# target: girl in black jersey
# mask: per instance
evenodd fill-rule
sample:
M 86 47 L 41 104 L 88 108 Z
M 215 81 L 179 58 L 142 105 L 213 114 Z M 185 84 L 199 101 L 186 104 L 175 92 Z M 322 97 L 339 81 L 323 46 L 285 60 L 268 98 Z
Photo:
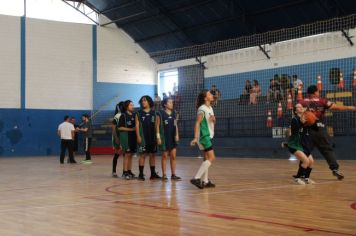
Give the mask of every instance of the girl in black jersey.
M 138 179 L 143 181 L 145 180 L 144 175 L 144 170 L 145 158 L 147 154 L 150 158 L 150 165 L 151 175 L 150 180 L 162 178 L 155 172 L 155 154 L 157 150 L 156 144 L 155 125 L 156 114 L 154 110 L 152 110 L 154 103 L 151 97 L 147 95 L 145 95 L 139 100 L 140 108 L 136 116 L 135 123 L 136 121 L 136 133 L 138 146 L 140 155 L 139 160 L 139 169 L 140 173 Z
M 114 153 L 112 165 L 112 176 L 116 178 L 118 177 L 117 172 L 116 174 L 117 161 L 122 151 L 121 150 L 119 132 L 119 120 L 122 113 L 124 113 L 124 102 L 119 102 L 116 107 L 115 111 L 115 115 L 113 120 L 112 123 L 112 144 L 114 151 Z
M 291 134 L 288 143 L 284 144 L 287 147 L 291 154 L 295 155 L 300 162 L 300 163 L 297 175 L 293 176 L 296 183 L 301 184 L 312 184 L 315 182 L 309 178 L 311 173 L 314 160 L 311 154 L 313 147 L 312 141 L 310 135 L 310 127 L 305 125 L 305 120 L 304 115 L 305 110 L 302 105 L 298 103 L 294 108 L 294 116 L 291 121 Z
M 132 101 L 128 100 L 124 102 L 124 108 L 125 112 L 120 116 L 119 124 L 120 138 L 120 142 L 122 150 L 124 154 L 123 163 L 123 177 L 126 179 L 131 179 L 135 177 L 131 170 L 132 170 L 132 156 L 137 150 L 136 136 L 135 127 L 135 121 L 134 106 Z
M 168 155 L 170 156 L 171 176 L 171 180 L 180 180 L 182 179 L 175 174 L 176 168 L 176 147 L 179 140 L 179 136 L 177 122 L 177 116 L 173 108 L 173 99 L 167 98 L 162 101 L 162 105 L 163 109 L 157 113 L 156 124 L 156 133 L 157 143 L 159 147 L 162 152 L 162 163 L 161 161 L 162 169 L 162 179 L 166 181 L 168 179 L 166 175 L 166 164 Z

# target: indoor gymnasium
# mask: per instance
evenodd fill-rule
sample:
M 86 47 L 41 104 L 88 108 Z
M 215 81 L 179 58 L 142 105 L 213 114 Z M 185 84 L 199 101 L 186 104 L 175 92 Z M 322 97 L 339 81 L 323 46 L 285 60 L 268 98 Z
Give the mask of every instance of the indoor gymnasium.
M 266 1 L 246 0 L 0 0 L 0 236 L 29 236 L 198 235 L 311 235 L 356 236 L 356 2 L 352 0 L 272 0 Z

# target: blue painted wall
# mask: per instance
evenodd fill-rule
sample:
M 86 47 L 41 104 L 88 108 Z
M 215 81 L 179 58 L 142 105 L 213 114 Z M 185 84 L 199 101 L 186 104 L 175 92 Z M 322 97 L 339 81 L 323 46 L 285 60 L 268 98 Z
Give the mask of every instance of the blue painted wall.
M 319 62 L 304 64 L 290 66 L 256 71 L 219 76 L 206 78 L 204 82 L 204 87 L 209 89 L 214 83 L 222 93 L 221 99 L 232 99 L 239 98 L 243 92 L 246 80 L 252 80 L 257 79 L 261 86 L 263 95 L 266 95 L 270 79 L 272 79 L 275 74 L 287 74 L 291 75 L 296 74 L 304 83 L 305 88 L 312 84 L 315 84 L 317 76 L 320 73 L 322 77 L 323 86 L 324 90 L 330 90 L 334 89 L 334 86 L 330 84 L 329 77 L 329 69 L 334 67 L 339 68 L 344 75 L 345 87 L 349 88 L 352 82 L 353 74 L 352 68 L 356 67 L 356 57 L 346 58 L 342 59 Z
M 135 106 L 135 107 L 139 106 L 138 102 L 142 95 L 148 95 L 154 98 L 154 94 L 157 89 L 156 85 L 135 84 L 103 83 L 98 83 L 98 82 L 94 84 L 94 97 L 93 95 L 94 100 L 93 104 L 94 110 L 98 109 L 105 110 L 113 110 L 118 101 L 127 100 L 132 100 Z M 113 99 L 118 96 L 118 98 L 113 100 Z M 108 104 L 109 100 L 111 102 Z
M 57 132 L 58 125 L 62 122 L 65 115 L 75 116 L 78 122 L 80 122 L 81 114 L 90 112 L 86 110 L 77 111 L 71 110 L 53 110 L 31 109 L 0 109 L 0 156 L 39 156 L 58 155 L 60 151 L 60 141 Z

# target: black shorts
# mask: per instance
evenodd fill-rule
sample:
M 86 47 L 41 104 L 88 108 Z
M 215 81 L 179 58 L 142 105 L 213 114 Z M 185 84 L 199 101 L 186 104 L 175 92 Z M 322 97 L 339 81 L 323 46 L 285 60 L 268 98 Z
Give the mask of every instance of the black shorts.
M 123 151 L 126 153 L 136 153 L 137 152 L 137 148 L 136 145 L 129 145 L 129 148 L 126 150 Z
M 146 146 L 142 146 L 139 148 L 139 152 L 142 153 L 156 153 L 157 151 L 157 146 L 155 145 L 144 145 Z
M 288 147 L 289 152 L 292 154 L 293 154 L 297 151 L 299 151 L 293 148 Z M 311 156 L 311 153 L 307 151 L 303 151 L 304 155 L 305 154 L 308 158 L 310 154 Z

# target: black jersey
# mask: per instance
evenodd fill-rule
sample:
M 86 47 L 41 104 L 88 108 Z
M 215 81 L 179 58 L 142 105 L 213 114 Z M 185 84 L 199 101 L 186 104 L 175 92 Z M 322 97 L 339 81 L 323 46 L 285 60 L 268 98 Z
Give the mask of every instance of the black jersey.
M 291 123 L 291 137 L 290 137 L 288 142 L 288 146 L 293 149 L 302 151 L 308 156 L 311 154 L 313 147 L 312 141 L 309 132 L 310 134 L 310 127 L 308 126 L 304 126 L 301 121 L 299 117 L 293 117 Z
M 139 110 L 137 114 L 140 125 L 140 132 L 142 140 L 142 146 L 154 146 L 156 145 L 155 126 L 155 118 L 156 114 L 155 111 L 151 110 L 148 112 L 146 112 L 142 110 Z
M 135 152 L 137 143 L 136 140 L 136 132 L 134 131 L 120 131 L 120 140 L 122 147 L 125 152 Z M 119 123 L 119 127 L 134 128 L 135 128 L 135 113 L 129 114 L 127 111 L 120 116 Z
M 159 113 L 160 119 L 160 133 L 162 145 L 161 143 L 160 147 L 163 151 L 172 149 L 176 147 L 176 142 L 175 140 L 177 123 L 175 110 L 170 114 L 163 110 L 162 109 Z

